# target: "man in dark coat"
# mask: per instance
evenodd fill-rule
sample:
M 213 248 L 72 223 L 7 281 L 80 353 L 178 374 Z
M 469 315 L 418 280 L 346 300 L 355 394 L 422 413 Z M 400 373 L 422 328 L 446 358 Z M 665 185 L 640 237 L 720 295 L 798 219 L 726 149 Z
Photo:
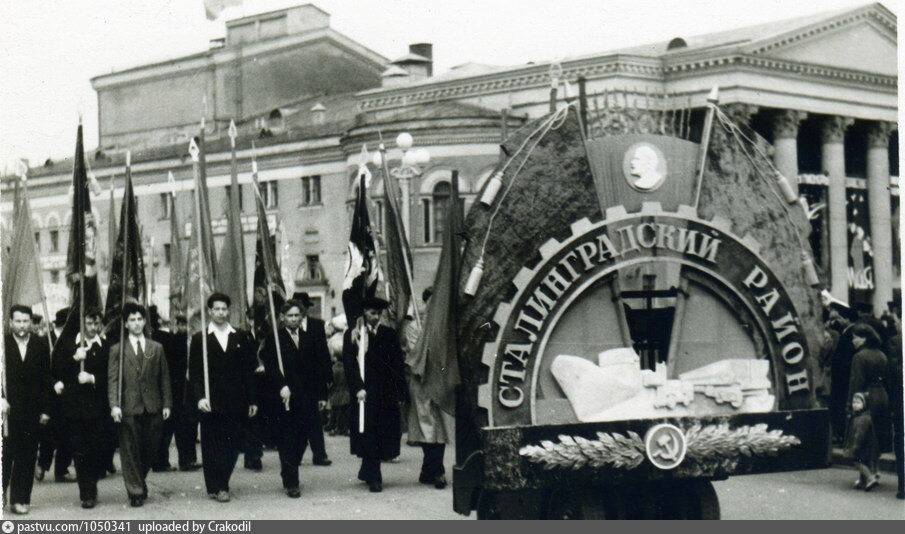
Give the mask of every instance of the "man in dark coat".
M 64 425 L 63 418 L 60 413 L 60 403 L 59 394 L 52 395 L 50 411 L 51 421 L 40 430 L 38 466 L 35 471 L 35 478 L 40 481 L 44 479 L 45 472 L 50 470 L 52 463 L 54 468 L 54 481 L 63 483 L 76 482 L 76 476 L 68 471 L 73 459 L 72 444 Z M 51 340 L 51 351 L 54 347 L 66 323 L 70 310 L 69 306 L 57 310 L 49 335 Z
M 322 320 L 310 317 L 310 310 L 314 304 L 307 292 L 297 292 L 293 294 L 293 299 L 301 305 L 301 328 L 312 338 L 312 342 L 318 353 L 315 359 L 319 367 L 318 373 L 323 377 L 328 391 L 332 381 L 332 371 L 325 328 L 325 324 Z M 318 416 L 310 422 L 307 443 L 303 444 L 299 460 L 303 457 L 308 444 L 310 444 L 313 456 L 312 464 L 318 466 L 328 466 L 332 464 L 326 451 L 323 429 L 323 413 L 326 407 L 326 403 L 318 405 Z
M 104 457 L 110 414 L 108 408 L 108 348 L 99 335 L 103 327 L 103 315 L 99 308 L 94 307 L 86 309 L 84 321 L 84 330 L 73 337 L 65 336 L 58 340 L 59 349 L 54 351 L 52 366 L 53 379 L 62 391 L 60 398 L 61 410 L 64 426 L 71 442 L 82 508 L 94 508 L 97 500 L 97 481 L 105 472 L 107 465 L 104 461 Z
M 4 424 L 3 433 L 2 475 L 4 502 L 9 501 L 13 514 L 27 514 L 33 485 L 39 429 L 49 421 L 51 394 L 50 349 L 46 340 L 31 334 L 32 312 L 27 306 L 17 304 L 10 308 L 10 333 L 5 335 L 2 408 Z
M 273 390 L 277 391 L 284 405 L 279 416 L 280 434 L 278 444 L 283 486 L 289 498 L 298 498 L 300 494 L 298 469 L 310 434 L 319 424 L 319 410 L 325 406 L 328 392 L 325 372 L 328 356 L 323 322 L 303 315 L 304 303 L 289 299 L 281 308 L 281 320 L 283 325 L 278 332 L 280 352 L 278 356 L 273 336 L 267 337 L 261 353 L 267 373 L 267 382 Z
M 253 340 L 245 331 L 237 330 L 228 323 L 230 298 L 223 293 L 214 293 L 207 300 L 210 323 L 205 326 L 205 331 L 193 335 L 190 348 L 189 371 L 189 387 L 200 411 L 202 463 L 207 494 L 221 503 L 230 501 L 229 483 L 238 455 L 244 444 L 244 426 L 248 418 L 254 417 L 257 413 L 254 371 L 257 365 Z M 203 343 L 202 336 L 206 336 L 207 360 L 207 377 L 205 377 Z
M 856 351 L 852 343 L 852 331 L 857 315 L 852 309 L 845 305 L 835 303 L 830 307 L 829 318 L 830 326 L 840 332 L 831 364 L 830 389 L 830 400 L 829 409 L 834 442 L 840 446 L 846 434 L 847 420 L 847 407 L 850 400 L 848 393 L 852 360 Z
M 146 477 L 156 456 L 161 433 L 162 422 L 169 418 L 172 402 L 168 367 L 162 345 L 144 336 L 147 312 L 140 304 L 130 302 L 123 307 L 122 318 L 128 333 L 122 341 L 111 347 L 108 368 L 108 398 L 113 420 L 119 424 L 119 444 L 124 484 L 132 507 L 141 507 L 148 496 Z
M 408 394 L 403 365 L 403 355 L 397 333 L 391 328 L 379 324 L 382 311 L 389 304 L 381 299 L 374 298 L 364 301 L 364 332 L 359 328 L 351 327 L 344 336 L 343 359 L 347 381 L 353 402 L 351 408 L 350 443 L 351 453 L 363 459 L 358 478 L 367 483 L 372 492 L 382 492 L 381 461 L 387 461 L 400 455 L 401 427 L 401 416 L 400 403 L 407 399 Z M 364 404 L 364 432 L 360 432 L 360 403 Z M 359 361 L 360 347 L 364 350 L 364 376 L 363 380 Z

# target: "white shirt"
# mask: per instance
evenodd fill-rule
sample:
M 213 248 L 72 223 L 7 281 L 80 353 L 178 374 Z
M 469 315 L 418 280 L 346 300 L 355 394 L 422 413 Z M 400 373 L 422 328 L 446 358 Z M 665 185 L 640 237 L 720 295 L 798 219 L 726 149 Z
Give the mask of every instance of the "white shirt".
M 307 330 L 307 316 L 304 316 L 301 320 L 299 330 L 301 332 L 306 332 Z
M 228 322 L 224 328 L 217 327 L 212 321 L 208 328 L 208 334 L 213 333 L 215 336 L 223 351 L 226 352 L 227 348 L 228 337 L 230 333 L 235 333 L 236 331 Z
M 142 354 L 144 354 L 146 347 L 146 342 L 143 336 L 135 336 L 130 333 L 129 335 L 129 339 L 134 352 L 137 354 L 139 353 L 139 346 L 141 346 Z
M 24 342 L 19 336 L 14 336 L 19 350 L 22 361 L 24 362 L 26 357 L 27 345 L 30 339 L 30 335 L 24 338 Z
M 96 334 L 93 338 L 86 340 L 86 349 L 90 349 L 95 343 L 101 346 L 102 341 L 99 335 Z M 81 333 L 79 332 L 76 336 L 75 343 L 78 345 L 81 341 Z

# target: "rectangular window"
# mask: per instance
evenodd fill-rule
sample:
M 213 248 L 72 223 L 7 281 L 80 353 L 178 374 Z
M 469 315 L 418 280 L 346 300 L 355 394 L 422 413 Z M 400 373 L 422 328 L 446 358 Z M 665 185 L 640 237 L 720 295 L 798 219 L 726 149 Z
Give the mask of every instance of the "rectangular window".
M 60 283 L 60 271 L 58 270 L 51 270 L 50 273 L 50 277 L 51 283 L 56 284 Z
M 169 219 L 171 216 L 171 212 L 170 193 L 160 193 L 159 197 L 160 201 L 160 219 Z
M 167 243 L 165 244 L 164 245 L 164 252 L 165 266 L 169 267 L 171 264 L 171 254 L 172 250 L 171 248 L 171 244 Z
M 321 276 L 319 262 L 319 255 L 307 255 L 306 258 L 307 276 L 308 280 L 320 280 Z
M 278 205 L 278 185 L 276 181 L 261 182 L 260 184 L 261 191 L 265 206 L 268 209 L 276 208 Z
M 243 203 L 242 186 L 238 184 L 237 188 L 238 192 L 238 204 L 240 212 L 244 209 Z M 228 207 L 231 200 L 231 196 L 233 193 L 232 189 L 232 185 L 225 186 L 227 207 Z
M 314 176 L 306 176 L 301 178 L 302 188 L 302 205 L 308 206 L 321 204 L 321 178 L 318 174 Z
M 50 248 L 51 252 L 59 252 L 59 230 L 52 230 L 49 232 L 50 242 Z
M 429 243 L 432 241 L 431 222 L 431 201 L 428 199 L 422 199 L 423 213 L 423 243 Z
M 40 253 L 41 251 L 41 236 L 39 231 L 34 232 L 35 245 L 36 251 Z

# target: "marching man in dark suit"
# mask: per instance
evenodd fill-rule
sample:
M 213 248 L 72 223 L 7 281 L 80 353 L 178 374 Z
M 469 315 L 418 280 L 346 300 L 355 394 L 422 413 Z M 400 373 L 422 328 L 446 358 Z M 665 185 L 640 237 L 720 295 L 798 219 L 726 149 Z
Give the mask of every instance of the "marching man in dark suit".
M 191 341 L 189 365 L 189 387 L 200 411 L 202 461 L 205 483 L 209 497 L 224 503 L 230 501 L 229 482 L 239 454 L 244 442 L 244 424 L 247 419 L 256 416 L 254 372 L 257 365 L 253 341 L 245 331 L 236 330 L 228 323 L 230 298 L 222 293 L 214 293 L 206 300 L 211 321 L 204 332 L 194 334 Z M 207 379 L 209 383 L 210 399 L 206 393 L 202 335 L 207 335 Z
M 103 324 L 101 311 L 97 308 L 88 308 L 85 313 L 84 331 L 76 334 L 74 338 L 70 336 L 59 339 L 58 344 L 63 344 L 62 348 L 54 352 L 52 371 L 55 388 L 61 390 L 60 403 L 64 426 L 71 441 L 82 508 L 94 508 L 97 500 L 97 481 L 107 467 L 104 458 L 107 436 L 107 421 L 110 417 L 108 410 L 108 348 L 99 336 Z M 81 346 L 84 338 L 85 346 Z
M 387 302 L 378 298 L 369 298 L 363 304 L 366 334 L 362 336 L 359 328 L 351 328 L 345 333 L 343 356 L 346 377 L 353 402 L 350 435 L 351 453 L 363 458 L 358 478 L 368 484 L 371 492 L 382 492 L 381 461 L 388 461 L 400 455 L 401 419 L 400 403 L 407 399 L 408 393 L 403 367 L 403 356 L 397 333 L 391 328 L 379 324 L 382 310 L 389 306 Z M 364 379 L 363 381 L 358 360 L 359 344 L 364 344 Z M 360 432 L 360 415 L 359 402 L 364 402 L 364 432 Z
M 272 334 L 267 337 L 262 351 L 268 382 L 278 392 L 283 404 L 278 421 L 280 432 L 278 443 L 282 482 L 288 496 L 297 499 L 300 495 L 298 469 L 309 435 L 319 422 L 319 410 L 326 406 L 327 388 L 325 370 L 329 364 L 323 321 L 304 316 L 305 304 L 295 300 L 288 300 L 281 308 L 281 319 L 283 326 L 278 332 L 282 372 Z
M 31 334 L 32 322 L 32 311 L 24 305 L 13 305 L 10 310 L 10 329 L 12 333 L 5 336 L 5 340 L 2 409 L 4 422 L 3 435 L 3 452 L 2 457 L 4 502 L 7 502 L 7 489 L 12 513 L 27 514 L 34 480 L 33 476 L 36 462 L 39 429 L 49 421 L 49 409 L 51 401 L 50 351 L 47 341 Z
M 122 342 L 112 346 L 109 355 L 108 378 L 108 397 L 114 422 L 120 423 L 119 442 L 124 483 L 132 507 L 141 507 L 148 496 L 146 477 L 156 456 L 163 420 L 169 418 L 172 405 L 172 396 L 168 368 L 163 349 L 160 344 L 144 336 L 147 312 L 140 304 L 128 303 L 123 307 L 123 317 L 128 334 Z M 120 369 L 120 354 L 122 344 L 123 365 Z

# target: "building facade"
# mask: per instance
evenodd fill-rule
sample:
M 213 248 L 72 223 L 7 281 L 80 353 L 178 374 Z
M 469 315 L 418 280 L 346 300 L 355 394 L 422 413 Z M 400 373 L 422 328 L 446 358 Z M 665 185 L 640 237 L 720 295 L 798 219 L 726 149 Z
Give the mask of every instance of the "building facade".
M 774 164 L 808 200 L 812 221 L 811 244 L 828 289 L 839 299 L 873 305 L 877 315 L 891 302 L 900 302 L 896 16 L 879 3 L 703 36 L 680 36 L 665 42 L 569 59 L 555 65 L 545 61 L 508 68 L 469 63 L 443 73 L 433 73 L 430 44 L 414 44 L 406 55 L 391 62 L 329 28 L 329 15 L 310 4 L 229 22 L 226 41 L 201 54 L 93 78 L 99 101 L 100 147 L 88 157 L 102 192 L 91 199 L 100 225 L 100 243 L 106 243 L 113 185 L 115 211 L 119 209 L 125 151 L 130 149 L 146 259 L 155 279 L 154 299 L 167 316 L 170 241 L 167 173 L 175 174 L 177 194 L 176 214 L 188 233 L 191 208 L 192 171 L 187 152 L 188 139 L 197 135 L 203 109 L 211 206 L 215 233 L 222 241 L 231 158 L 226 131 L 231 119 L 237 121 L 239 173 L 248 271 L 252 269 L 256 222 L 251 185 L 252 140 L 284 277 L 291 289 L 307 291 L 317 299 L 319 316 L 342 313 L 340 296 L 356 171 L 363 143 L 372 153 L 382 140 L 388 148 L 391 168 L 400 166 L 402 154 L 393 141 L 400 132 L 409 132 L 431 158 L 401 183 L 405 224 L 413 251 L 416 295 L 433 281 L 449 202 L 451 174 L 457 171 L 466 211 L 500 159 L 499 141 L 507 132 L 549 112 L 551 104 L 551 74 L 569 83 L 555 83 L 558 101 L 577 97 L 579 79 L 583 79 L 591 109 L 604 99 L 619 98 L 639 107 L 662 101 L 652 95 L 666 95 L 689 113 L 694 128 L 712 86 L 720 86 L 720 106 L 770 143 Z M 36 233 L 51 311 L 67 303 L 63 277 L 68 229 L 71 162 L 52 162 L 30 170 L 29 184 Z M 372 163 L 372 220 L 381 228 L 382 182 Z M 11 182 L 4 180 L 3 230 L 10 228 Z M 107 251 L 101 246 L 102 274 Z

